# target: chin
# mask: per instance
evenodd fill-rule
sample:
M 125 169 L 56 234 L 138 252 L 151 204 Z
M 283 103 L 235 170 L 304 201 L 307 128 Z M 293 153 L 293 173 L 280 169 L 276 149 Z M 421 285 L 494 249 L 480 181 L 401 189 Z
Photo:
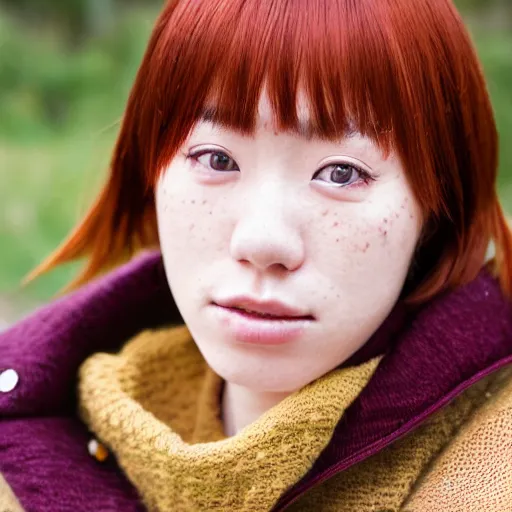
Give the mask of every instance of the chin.
M 227 382 L 258 392 L 281 393 L 285 393 L 290 394 L 300 389 L 316 378 L 315 376 L 310 379 L 302 373 L 296 371 L 295 366 L 291 361 L 288 365 L 283 365 L 282 361 L 276 364 L 269 364 L 268 354 L 266 362 L 248 357 L 234 357 L 220 360 L 214 357 L 207 361 L 212 370 Z

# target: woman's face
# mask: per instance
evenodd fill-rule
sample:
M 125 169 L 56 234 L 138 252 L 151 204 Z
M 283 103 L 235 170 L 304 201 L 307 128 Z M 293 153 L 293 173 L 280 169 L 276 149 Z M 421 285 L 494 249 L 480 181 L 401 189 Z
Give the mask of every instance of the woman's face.
M 156 199 L 159 235 L 168 281 L 179 309 L 201 352 L 212 369 L 227 381 L 259 391 L 293 392 L 340 365 L 364 344 L 390 313 L 401 292 L 422 227 L 420 207 L 410 188 L 399 159 L 392 153 L 388 158 L 369 140 L 354 132 L 339 142 L 328 142 L 274 130 L 269 102 L 263 95 L 259 108 L 259 122 L 254 136 L 244 136 L 211 123 L 208 118 L 198 123 L 157 184 Z M 307 122 L 307 109 L 301 109 L 301 119 Z

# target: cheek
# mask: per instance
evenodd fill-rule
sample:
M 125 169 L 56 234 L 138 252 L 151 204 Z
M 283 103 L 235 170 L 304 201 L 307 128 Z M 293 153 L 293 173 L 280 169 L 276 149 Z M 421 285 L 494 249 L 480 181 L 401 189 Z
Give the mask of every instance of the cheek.
M 197 212 L 198 208 L 197 199 L 183 194 L 183 190 L 179 187 L 179 183 L 172 182 L 167 176 L 159 182 L 156 191 L 156 202 L 157 218 L 161 249 L 166 259 L 171 258 L 174 260 L 183 258 L 188 251 L 190 245 L 195 245 L 198 237 L 201 237 L 201 230 L 197 228 L 199 225 L 197 221 L 198 216 Z
M 156 204 L 158 228 L 161 248 L 165 259 L 182 269 L 191 267 L 211 257 L 214 252 L 218 252 L 222 246 L 222 231 L 215 228 L 219 223 L 219 216 L 223 213 L 222 203 L 206 196 L 204 187 L 195 187 L 188 183 L 170 179 L 170 172 L 166 177 L 159 182 L 156 191 Z
M 157 220 L 160 245 L 168 282 L 181 313 L 186 314 L 190 306 L 197 298 L 198 291 L 202 285 L 202 274 L 197 270 L 204 266 L 205 261 L 211 257 L 211 252 L 207 253 L 209 244 L 205 227 L 205 217 L 208 218 L 211 207 L 206 199 L 195 196 L 187 186 L 183 186 L 175 180 L 163 179 L 157 186 L 155 195 Z
M 369 286 L 395 279 L 399 281 L 406 276 L 417 242 L 420 228 L 417 212 L 409 200 L 403 201 L 359 204 L 341 208 L 331 212 L 322 212 L 320 221 L 325 228 L 320 231 L 311 254 L 316 254 L 318 268 L 331 269 L 333 280 L 343 285 L 350 283 L 356 285 Z M 339 262 L 339 265 L 332 265 L 333 261 Z
M 367 215 L 361 217 L 366 226 L 360 227 L 357 233 L 352 234 L 358 240 L 354 248 L 357 252 L 366 253 L 371 248 L 376 249 L 380 253 L 403 253 L 408 254 L 416 245 L 421 227 L 420 215 L 418 205 L 407 196 L 404 196 L 402 200 L 392 204 L 385 204 L 371 208 Z

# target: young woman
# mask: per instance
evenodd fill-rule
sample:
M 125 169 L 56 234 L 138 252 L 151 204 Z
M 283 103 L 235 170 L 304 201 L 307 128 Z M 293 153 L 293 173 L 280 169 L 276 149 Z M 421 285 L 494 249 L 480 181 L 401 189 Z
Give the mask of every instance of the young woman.
M 0 442 L 3 510 L 200 511 L 505 511 L 512 507 L 512 274 L 512 238 L 496 194 L 497 134 L 482 71 L 463 24 L 450 0 L 169 0 L 157 22 L 127 105 L 107 182 L 85 219 L 35 275 L 76 258 L 88 257 L 74 292 L 36 312 L 0 336 Z M 98 277 L 141 250 L 132 261 Z

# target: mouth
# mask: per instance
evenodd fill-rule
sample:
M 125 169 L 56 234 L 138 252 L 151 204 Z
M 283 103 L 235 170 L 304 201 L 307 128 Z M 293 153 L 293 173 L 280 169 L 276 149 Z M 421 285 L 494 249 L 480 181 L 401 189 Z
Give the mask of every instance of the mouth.
M 247 318 L 252 319 L 258 319 L 274 321 L 290 321 L 309 320 L 313 320 L 313 316 L 297 316 L 277 315 L 269 313 L 264 313 L 244 308 L 234 307 L 228 307 L 227 309 L 239 314 Z
M 276 300 L 260 301 L 246 297 L 236 297 L 231 299 L 215 301 L 212 304 L 216 306 L 231 310 L 241 315 L 252 318 L 261 319 L 286 321 L 309 320 L 315 320 L 314 316 L 293 306 L 287 304 Z
M 222 327 L 228 331 L 234 340 L 244 343 L 266 345 L 277 345 L 293 341 L 302 336 L 315 320 L 314 316 L 281 302 L 273 301 L 260 302 L 249 299 L 237 298 L 232 300 L 224 301 L 216 301 L 211 303 L 214 315 Z

